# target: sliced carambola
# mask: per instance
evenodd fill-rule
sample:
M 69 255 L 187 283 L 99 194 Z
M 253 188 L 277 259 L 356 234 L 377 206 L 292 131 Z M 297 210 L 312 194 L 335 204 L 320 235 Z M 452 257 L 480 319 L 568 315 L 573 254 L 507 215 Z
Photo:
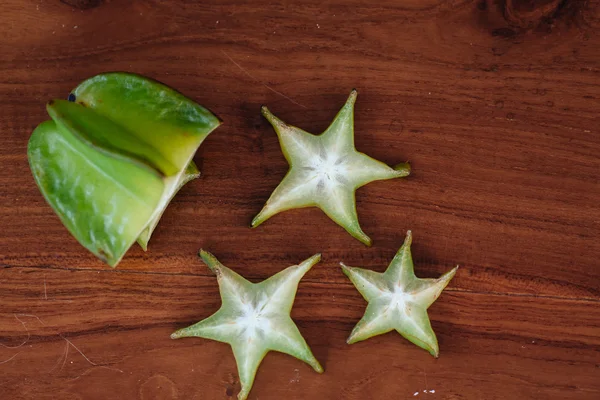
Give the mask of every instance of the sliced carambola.
M 436 336 L 431 326 L 427 312 L 428 308 L 439 296 L 443 290 L 454 276 L 458 267 L 454 268 L 437 279 L 420 279 L 415 276 L 410 247 L 412 240 L 412 233 L 408 231 L 405 241 L 384 273 L 380 273 L 365 269 L 349 267 L 341 263 L 343 270 L 368 303 L 365 313 L 353 330 L 348 340 L 350 344 L 394 330 L 413 343 L 426 350 L 436 358 L 439 354 L 439 348 Z
M 28 156 L 33 175 L 43 195 L 72 235 L 85 247 L 98 257 L 112 266 L 116 265 L 122 256 L 135 241 L 152 216 L 160 200 L 164 187 L 163 179 L 156 171 L 140 161 L 122 156 L 116 157 L 110 153 L 98 151 L 81 140 L 67 129 L 52 121 L 46 121 L 35 129 L 29 141 Z
M 186 337 L 199 337 L 227 343 L 231 345 L 237 365 L 241 387 L 238 399 L 243 400 L 247 398 L 253 384 L 257 370 L 262 360 L 268 351 L 277 351 L 291 355 L 307 363 L 317 372 L 323 372 L 322 367 L 316 359 L 290 316 L 291 311 L 299 282 L 308 270 L 320 260 L 320 254 L 315 255 L 297 265 L 289 267 L 260 283 L 252 283 L 220 263 L 212 254 L 201 250 L 200 254 L 205 263 L 217 276 L 222 302 L 220 309 L 209 317 L 191 326 L 179 330 L 172 334 L 171 338 L 176 339 Z
M 120 125 L 137 137 L 140 143 L 144 143 L 154 148 L 175 166 L 179 172 L 184 171 L 200 144 L 220 123 L 219 119 L 206 109 L 169 87 L 153 80 L 138 75 L 118 72 L 97 75 L 81 83 L 71 92 L 71 99 Z
M 142 142 L 155 148 L 178 169 L 176 174 L 166 174 L 165 188 L 159 204 L 148 227 L 138 239 L 138 243 L 146 250 L 149 239 L 168 204 L 182 186 L 199 176 L 197 168 L 191 160 L 197 149 L 207 136 L 221 123 L 219 119 L 206 109 L 171 88 L 153 80 L 133 74 L 115 72 L 97 75 L 81 83 L 71 94 L 71 100 L 86 106 L 126 128 Z
M 54 100 L 47 105 L 48 114 L 61 127 L 72 133 L 83 142 L 99 151 L 126 159 L 137 160 L 146 164 L 157 171 L 161 176 L 171 176 L 178 173 L 179 169 L 158 150 L 148 143 L 141 140 L 120 124 L 99 114 L 94 110 L 83 105 L 63 100 Z
M 207 110 L 165 85 L 137 75 L 122 73 L 109 73 L 96 76 L 82 83 L 69 96 L 70 102 L 56 100 L 49 103 L 47 109 L 53 121 L 44 122 L 33 133 L 29 143 L 28 156 L 34 177 L 44 196 L 66 226 L 79 242 L 111 266 L 115 266 L 136 239 L 144 249 L 165 208 L 176 193 L 186 183 L 200 174 L 191 159 L 198 147 L 211 131 L 221 122 Z
M 361 229 L 356 211 L 355 194 L 356 189 L 373 181 L 407 176 L 410 172 L 410 166 L 406 163 L 400 164 L 393 168 L 362 153 L 356 151 L 354 144 L 354 129 L 353 125 L 354 109 L 357 92 L 353 89 L 347 101 L 326 131 L 319 135 L 313 135 L 293 126 L 288 125 L 273 115 L 266 107 L 262 107 L 262 113 L 274 128 L 278 136 L 283 153 L 290 166 L 288 173 L 274 191 L 263 208 L 252 222 L 252 227 L 256 227 L 277 213 L 290 209 L 315 206 L 320 208 L 333 220 L 354 237 L 367 245 L 371 245 L 371 240 Z

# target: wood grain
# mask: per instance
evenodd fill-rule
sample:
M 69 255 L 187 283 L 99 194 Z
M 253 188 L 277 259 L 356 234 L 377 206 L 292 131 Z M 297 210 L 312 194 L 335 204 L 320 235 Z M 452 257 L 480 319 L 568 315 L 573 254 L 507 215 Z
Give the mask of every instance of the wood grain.
M 324 260 L 303 279 L 292 315 L 327 372 L 320 376 L 292 357 L 269 353 L 260 369 L 250 399 L 413 399 L 597 399 L 600 395 L 600 137 L 598 131 L 600 104 L 600 7 L 596 1 L 547 1 L 391 0 L 277 1 L 114 1 L 4 0 L 0 6 L 0 136 L 0 344 L 0 373 L 0 399 L 233 399 L 239 388 L 233 356 L 226 345 L 203 340 L 170 341 L 170 332 L 209 315 L 220 306 L 215 279 L 195 256 L 201 246 L 246 277 L 258 281 L 318 251 Z M 146 252 L 134 247 L 115 271 L 101 264 L 76 243 L 43 200 L 27 168 L 26 147 L 31 130 L 46 117 L 44 102 L 65 96 L 80 80 L 110 69 L 137 72 L 165 82 L 212 110 L 226 122 L 205 141 L 196 158 L 203 177 L 185 187 L 167 210 Z M 370 184 L 356 192 L 362 228 L 375 240 L 372 248 L 363 247 L 316 209 L 293 210 L 279 215 L 253 231 L 247 226 L 288 169 L 275 134 L 258 111 L 263 103 L 283 119 L 314 133 L 324 130 L 352 88 L 357 87 L 356 148 L 390 164 L 410 160 L 414 171 L 409 178 Z M 339 262 L 383 271 L 409 228 L 415 233 L 413 252 L 418 276 L 435 277 L 459 263 L 459 274 L 429 311 L 442 351 L 438 361 L 393 333 L 348 347 L 344 341 L 366 305 L 340 271 Z

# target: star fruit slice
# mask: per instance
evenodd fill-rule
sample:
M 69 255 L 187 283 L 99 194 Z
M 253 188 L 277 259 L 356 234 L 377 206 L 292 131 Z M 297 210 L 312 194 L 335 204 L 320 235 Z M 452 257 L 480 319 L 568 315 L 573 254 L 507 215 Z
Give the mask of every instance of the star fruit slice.
M 191 326 L 178 330 L 171 335 L 172 339 L 187 337 L 200 337 L 230 344 L 234 354 L 242 387 L 237 399 L 242 400 L 247 399 L 260 364 L 268 351 L 276 351 L 288 354 L 307 363 L 318 373 L 322 373 L 323 369 L 315 357 L 290 316 L 299 281 L 311 267 L 320 261 L 321 255 L 317 254 L 297 265 L 289 267 L 282 271 L 259 283 L 252 283 L 223 265 L 211 253 L 201 250 L 200 255 L 204 262 L 217 276 L 222 302 L 220 309 L 209 317 Z
M 395 330 L 408 340 L 427 351 L 436 358 L 439 356 L 439 348 L 436 336 L 431 326 L 427 311 L 429 307 L 438 297 L 456 273 L 458 266 L 436 279 L 420 279 L 415 276 L 410 247 L 412 240 L 412 233 L 408 231 L 404 243 L 384 273 L 380 273 L 369 270 L 347 266 L 341 263 L 342 269 L 368 303 L 367 308 L 363 316 L 351 333 L 347 341 L 350 344 Z
M 262 107 L 262 114 L 270 122 L 278 136 L 283 153 L 290 166 L 287 174 L 274 191 L 261 211 L 253 220 L 251 226 L 256 227 L 277 213 L 291 209 L 315 206 L 319 208 L 334 221 L 354 237 L 366 245 L 371 245 L 371 240 L 362 230 L 359 224 L 355 199 L 355 190 L 373 181 L 404 177 L 410 174 L 410 165 L 406 163 L 399 164 L 393 168 L 356 150 L 354 143 L 354 106 L 358 92 L 353 89 L 345 104 L 325 132 L 319 135 L 314 135 L 285 123 L 273 115 L 266 107 Z
M 220 123 L 219 119 L 207 110 L 165 85 L 138 75 L 123 73 L 108 73 L 98 75 L 83 82 L 69 96 L 70 101 L 54 100 L 46 107 L 52 120 L 42 123 L 34 131 L 28 144 L 28 157 L 35 180 L 43 195 L 67 228 L 82 245 L 111 266 L 115 267 L 136 239 L 145 248 L 152 232 L 171 199 L 184 184 L 199 174 L 191 158 L 202 142 Z

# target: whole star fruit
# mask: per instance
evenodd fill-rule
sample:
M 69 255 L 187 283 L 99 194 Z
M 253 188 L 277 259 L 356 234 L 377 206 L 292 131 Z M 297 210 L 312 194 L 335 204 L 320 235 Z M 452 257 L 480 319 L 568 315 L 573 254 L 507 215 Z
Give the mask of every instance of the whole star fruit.
M 262 114 L 270 122 L 278 136 L 283 153 L 290 166 L 286 175 L 271 195 L 263 208 L 253 220 L 251 226 L 256 227 L 274 215 L 290 209 L 309 207 L 317 207 L 354 237 L 366 245 L 371 246 L 371 239 L 361 230 L 356 209 L 355 192 L 358 188 L 373 181 L 404 177 L 410 175 L 410 166 L 407 162 L 399 164 L 393 168 L 356 150 L 354 143 L 354 106 L 358 92 L 353 89 L 345 104 L 325 131 L 319 135 L 314 135 L 287 124 L 272 114 L 266 107 L 262 106 Z
M 438 297 L 456 273 L 458 266 L 454 268 L 437 279 L 420 279 L 415 276 L 413 262 L 410 248 L 412 240 L 412 233 L 408 231 L 404 242 L 385 272 L 381 273 L 365 269 L 347 266 L 341 262 L 342 270 L 350 279 L 366 301 L 368 305 L 363 317 L 354 328 L 347 341 L 349 345 L 394 330 L 416 345 L 426 350 L 435 357 L 439 357 L 439 345 L 435 334 L 431 326 L 427 311 L 429 307 Z
M 197 149 L 209 134 L 222 122 L 209 111 L 166 85 L 136 74 L 116 72 L 97 75 L 81 83 L 69 94 L 69 101 L 54 100 L 47 103 L 47 111 L 52 119 L 42 123 L 33 131 L 28 144 L 28 160 L 35 180 L 44 197 L 69 231 L 82 245 L 110 266 L 115 267 L 136 240 L 146 250 L 149 239 L 170 201 L 184 184 L 200 175 L 192 159 Z
M 306 272 L 320 260 L 321 256 L 317 254 L 297 265 L 289 267 L 259 283 L 252 283 L 223 265 L 211 253 L 201 250 L 200 255 L 205 264 L 216 274 L 219 287 L 222 304 L 218 311 L 202 321 L 173 333 L 170 338 L 198 337 L 228 343 L 232 348 L 237 365 L 241 388 L 238 399 L 243 400 L 247 399 L 253 384 L 260 363 L 269 351 L 283 352 L 309 364 L 317 373 L 322 373 L 323 369 L 315 357 L 290 316 L 291 311 L 299 282 Z

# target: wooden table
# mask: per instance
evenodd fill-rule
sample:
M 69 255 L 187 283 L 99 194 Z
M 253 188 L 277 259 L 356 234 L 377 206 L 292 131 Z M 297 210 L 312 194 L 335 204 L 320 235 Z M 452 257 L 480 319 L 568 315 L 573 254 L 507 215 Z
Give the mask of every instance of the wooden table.
M 201 339 L 169 340 L 170 332 L 211 315 L 220 305 L 216 280 L 196 256 L 202 246 L 250 280 L 258 281 L 319 251 L 324 258 L 301 282 L 292 315 L 326 372 L 321 376 L 291 356 L 270 352 L 260 368 L 250 399 L 600 399 L 600 120 L 600 11 L 595 1 L 537 2 L 530 11 L 524 1 L 407 0 L 359 1 L 278 1 L 4 0 L 0 6 L 0 365 L 0 399 L 226 399 L 235 397 L 239 384 L 233 356 L 228 345 Z M 77 83 L 97 73 L 113 70 L 135 71 L 167 83 L 214 111 L 225 123 L 204 142 L 196 158 L 204 176 L 184 188 L 165 213 L 146 253 L 134 246 L 116 270 L 108 268 L 81 247 L 67 232 L 37 190 L 27 166 L 26 147 L 31 130 L 47 117 L 44 106 L 52 98 L 64 98 Z M 275 134 L 258 110 L 263 103 L 284 120 L 316 134 L 325 129 L 353 86 L 359 91 L 356 113 L 356 148 L 390 164 L 410 160 L 414 171 L 409 178 L 370 184 L 356 193 L 362 228 L 375 240 L 371 249 L 361 245 L 317 209 L 294 210 L 278 215 L 253 231 L 247 226 L 288 169 Z M 367 305 L 340 270 L 338 262 L 383 271 L 410 228 L 417 275 L 434 278 L 459 263 L 458 274 L 429 312 L 440 343 L 439 360 L 392 332 L 349 347 L 344 341 Z

